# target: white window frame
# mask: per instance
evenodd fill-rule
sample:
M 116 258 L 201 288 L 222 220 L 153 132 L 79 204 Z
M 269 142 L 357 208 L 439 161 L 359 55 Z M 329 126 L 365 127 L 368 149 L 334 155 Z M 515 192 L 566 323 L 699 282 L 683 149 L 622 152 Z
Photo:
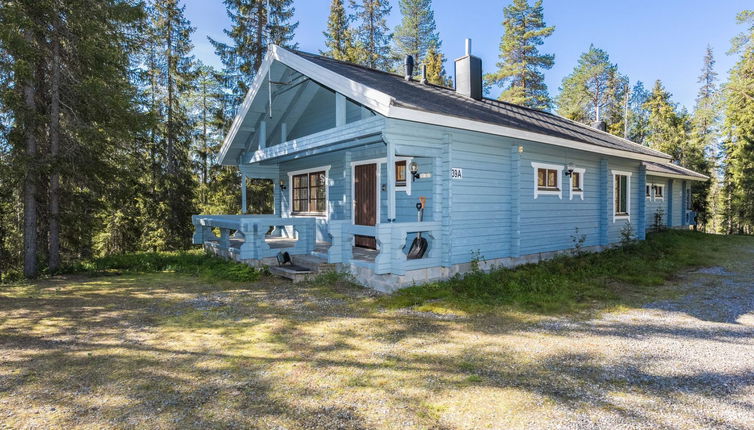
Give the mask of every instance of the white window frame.
M 613 181 L 612 188 L 613 214 L 613 221 L 614 223 L 619 220 L 626 220 L 630 222 L 631 212 L 631 180 L 632 172 L 623 171 L 615 170 L 611 170 Z M 627 214 L 623 215 L 618 215 L 616 212 L 616 198 L 615 194 L 616 182 L 616 175 L 627 176 L 627 195 L 626 210 Z
M 534 198 L 535 200 L 540 196 L 550 195 L 557 196 L 562 200 L 563 183 L 562 185 L 563 179 L 562 179 L 564 167 L 561 165 L 532 162 L 533 172 Z M 557 190 L 540 190 L 538 184 L 538 170 L 540 169 L 557 170 Z
M 578 173 L 580 180 L 579 187 L 580 185 L 580 191 L 575 191 L 573 188 L 573 179 L 571 175 L 569 178 L 569 190 L 570 200 L 573 200 L 574 195 L 579 196 L 584 201 L 584 196 L 585 182 L 584 180 L 586 168 L 574 168 L 572 173 Z
M 658 201 L 656 200 L 664 201 L 665 189 L 665 185 L 663 184 L 652 184 L 652 195 L 653 201 Z M 655 191 L 655 187 L 659 188 L 657 189 L 662 189 L 662 196 L 658 197 Z
M 329 189 L 332 184 L 331 183 L 329 173 L 331 165 L 326 165 L 324 166 L 287 172 L 288 178 L 288 204 L 287 213 L 288 217 L 316 217 L 314 218 L 329 220 L 332 210 L 329 198 Z M 324 215 L 293 214 L 293 181 L 293 176 L 312 173 L 324 170 L 325 174 L 325 189 L 326 209 Z
M 654 185 L 650 183 L 646 183 L 645 188 L 645 199 L 648 200 L 652 201 L 654 196 L 654 189 L 653 187 Z M 650 189 L 649 190 L 649 195 L 646 194 L 646 188 Z

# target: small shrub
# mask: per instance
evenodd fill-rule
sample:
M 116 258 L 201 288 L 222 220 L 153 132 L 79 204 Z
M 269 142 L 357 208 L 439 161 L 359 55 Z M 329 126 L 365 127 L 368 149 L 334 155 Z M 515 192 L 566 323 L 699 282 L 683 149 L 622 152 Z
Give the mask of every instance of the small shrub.
M 621 229 L 620 234 L 621 239 L 620 240 L 621 246 L 626 247 L 631 245 L 635 243 L 636 239 L 634 230 L 630 221 L 627 221 Z
M 664 221 L 664 211 L 662 208 L 657 210 L 654 215 L 654 219 L 653 228 L 654 231 L 663 231 L 666 227 L 666 225 Z
M 578 227 L 575 227 L 575 231 L 571 238 L 573 244 L 574 254 L 579 256 L 584 254 L 583 248 L 587 238 L 586 234 L 580 234 Z

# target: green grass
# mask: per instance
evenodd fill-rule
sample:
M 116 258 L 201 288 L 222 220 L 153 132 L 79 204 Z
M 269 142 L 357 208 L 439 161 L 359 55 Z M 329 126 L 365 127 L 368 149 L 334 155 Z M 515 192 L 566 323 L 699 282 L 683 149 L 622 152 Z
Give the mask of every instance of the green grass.
M 730 257 L 731 243 L 752 243 L 753 238 L 711 235 L 688 231 L 666 231 L 649 235 L 647 240 L 597 253 L 574 256 L 562 256 L 549 261 L 521 266 L 513 269 L 496 269 L 487 274 L 479 270 L 445 281 L 406 288 L 381 299 L 378 304 L 388 308 L 416 307 L 420 310 L 478 312 L 486 312 L 501 308 L 517 311 L 532 311 L 546 313 L 570 312 L 588 308 L 626 303 L 637 297 L 644 299 L 661 293 L 656 287 L 662 285 L 683 269 L 718 264 L 725 256 Z
M 88 273 L 92 274 L 116 271 L 141 273 L 162 272 L 173 272 L 195 276 L 212 281 L 224 280 L 228 281 L 251 282 L 258 280 L 264 272 L 244 264 L 238 263 L 207 255 L 202 250 L 192 250 L 190 251 L 168 252 L 147 252 L 107 256 L 84 262 L 68 268 L 65 272 L 72 273 Z

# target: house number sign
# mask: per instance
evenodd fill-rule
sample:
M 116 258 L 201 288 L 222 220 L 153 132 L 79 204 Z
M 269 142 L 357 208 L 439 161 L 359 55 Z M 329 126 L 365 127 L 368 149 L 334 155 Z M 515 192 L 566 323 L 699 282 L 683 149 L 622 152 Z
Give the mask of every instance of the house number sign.
M 450 171 L 451 177 L 451 179 L 462 179 L 463 177 L 463 172 L 461 168 L 451 168 L 451 173 Z

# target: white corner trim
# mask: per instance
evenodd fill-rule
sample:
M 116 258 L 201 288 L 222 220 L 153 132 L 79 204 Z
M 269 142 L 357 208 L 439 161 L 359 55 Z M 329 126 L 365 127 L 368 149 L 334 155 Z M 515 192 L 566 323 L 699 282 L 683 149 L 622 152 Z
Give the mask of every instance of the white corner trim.
M 562 199 L 563 180 L 562 178 L 564 166 L 563 165 L 542 163 L 538 162 L 530 162 L 533 169 L 533 179 L 534 199 L 536 199 L 540 196 L 550 195 L 557 196 Z M 558 190 L 540 190 L 538 186 L 538 169 L 544 169 L 557 170 Z
M 623 171 L 617 170 L 611 170 L 613 181 L 612 191 L 613 211 L 613 223 L 619 220 L 626 220 L 630 222 L 631 208 L 631 180 L 632 172 Z M 615 177 L 619 175 L 627 177 L 627 211 L 627 215 L 620 215 L 616 214 Z
M 579 196 L 584 201 L 585 178 L 584 180 L 585 176 L 586 168 L 574 168 L 573 171 L 575 173 L 579 173 L 580 177 L 580 184 L 581 191 L 574 191 L 573 188 L 572 177 L 569 177 L 569 192 L 570 200 L 573 200 L 574 195 Z
M 313 168 L 291 171 L 287 172 L 288 180 L 288 197 L 287 217 L 311 217 L 328 220 L 330 219 L 330 215 L 332 211 L 329 198 L 330 179 L 329 172 L 332 165 L 326 165 Z M 293 188 L 293 182 L 292 177 L 298 175 L 321 171 L 325 171 L 326 211 L 324 215 L 293 215 L 293 200 L 292 196 Z

